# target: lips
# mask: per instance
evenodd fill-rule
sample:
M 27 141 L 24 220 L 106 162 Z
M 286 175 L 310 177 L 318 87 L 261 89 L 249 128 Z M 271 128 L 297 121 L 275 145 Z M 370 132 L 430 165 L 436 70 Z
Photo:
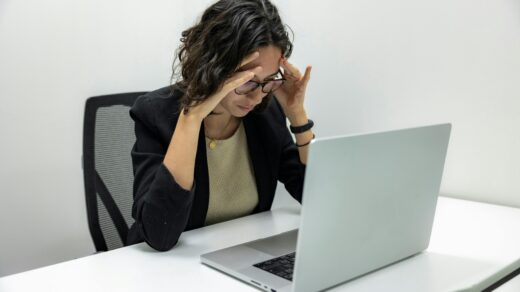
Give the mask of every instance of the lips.
M 247 106 L 239 105 L 237 106 L 243 110 L 247 111 L 251 111 L 254 107 L 255 106 Z

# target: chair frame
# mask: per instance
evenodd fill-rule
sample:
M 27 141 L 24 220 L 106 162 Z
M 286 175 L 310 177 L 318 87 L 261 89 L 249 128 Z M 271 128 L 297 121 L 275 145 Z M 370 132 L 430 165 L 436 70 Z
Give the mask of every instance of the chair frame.
M 95 168 L 95 129 L 96 113 L 98 108 L 116 105 L 125 105 L 131 107 L 134 103 L 138 96 L 145 94 L 147 92 L 132 92 L 118 94 L 97 96 L 91 97 L 86 100 L 83 132 L 83 150 L 82 163 L 84 175 L 84 181 L 88 222 L 90 233 L 97 251 L 107 251 L 108 249 L 99 221 L 97 195 L 98 194 L 116 228 L 121 241 L 125 244 L 129 228 L 122 214 L 107 188 Z

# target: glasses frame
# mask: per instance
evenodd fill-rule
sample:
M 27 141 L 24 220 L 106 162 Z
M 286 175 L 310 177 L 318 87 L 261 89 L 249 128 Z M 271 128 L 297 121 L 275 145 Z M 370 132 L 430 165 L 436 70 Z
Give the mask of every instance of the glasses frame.
M 245 95 L 250 93 L 254 91 L 259 87 L 261 87 L 261 91 L 264 93 L 268 94 L 273 92 L 278 89 L 283 85 L 286 80 L 283 76 L 283 72 L 282 74 L 281 70 L 278 70 L 277 74 L 280 74 L 282 77 L 278 79 L 274 79 L 262 82 L 259 82 L 252 80 L 247 81 L 246 83 L 248 82 L 252 82 L 256 84 L 256 86 L 247 92 L 243 93 L 241 93 L 237 92 L 238 87 L 236 88 L 235 88 L 234 92 L 238 95 Z M 264 88 L 267 84 L 268 83 L 273 81 L 282 81 L 281 85 L 275 89 L 267 92 L 264 91 Z

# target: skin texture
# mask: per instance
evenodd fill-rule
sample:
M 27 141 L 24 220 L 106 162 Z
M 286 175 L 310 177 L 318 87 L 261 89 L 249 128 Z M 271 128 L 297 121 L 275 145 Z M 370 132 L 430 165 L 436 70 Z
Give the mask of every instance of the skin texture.
M 310 78 L 311 66 L 307 67 L 303 76 L 298 69 L 282 56 L 281 50 L 277 47 L 269 45 L 258 49 L 243 60 L 235 73 L 221 85 L 218 91 L 199 104 L 193 107 L 185 114 L 180 115 L 176 128 L 163 162 L 180 186 L 188 190 L 193 187 L 195 160 L 199 135 L 202 121 L 205 125 L 205 136 L 215 139 L 224 139 L 233 135 L 240 123 L 240 119 L 249 113 L 267 94 L 263 93 L 260 87 L 245 95 L 238 95 L 234 92 L 236 88 L 250 80 L 254 80 L 260 82 L 277 73 L 280 67 L 283 69 L 283 74 L 286 81 L 275 93 L 292 126 L 299 126 L 307 123 L 308 119 L 304 107 L 305 91 Z M 297 144 L 304 144 L 310 141 L 314 135 L 310 131 L 295 135 Z M 300 161 L 305 164 L 307 160 L 308 146 L 299 147 Z

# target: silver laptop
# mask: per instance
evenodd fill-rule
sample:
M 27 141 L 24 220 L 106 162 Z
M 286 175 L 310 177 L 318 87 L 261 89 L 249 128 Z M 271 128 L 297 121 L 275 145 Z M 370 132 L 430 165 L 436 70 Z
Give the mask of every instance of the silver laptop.
M 451 128 L 450 123 L 415 128 L 315 140 L 311 145 L 304 186 L 300 229 L 201 255 L 201 262 L 265 291 L 318 291 L 332 287 L 423 251 L 429 243 Z

